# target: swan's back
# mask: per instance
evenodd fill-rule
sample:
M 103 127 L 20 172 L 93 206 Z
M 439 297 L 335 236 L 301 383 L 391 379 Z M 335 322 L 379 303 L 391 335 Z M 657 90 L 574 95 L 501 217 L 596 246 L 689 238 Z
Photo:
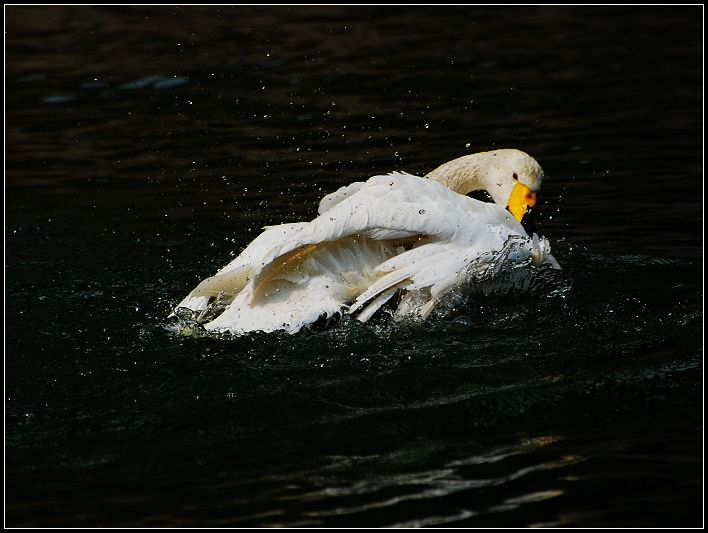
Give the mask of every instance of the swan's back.
M 529 243 L 524 254 L 539 265 L 548 259 L 547 241 L 528 238 L 520 224 L 505 210 L 494 204 L 483 203 L 451 191 L 440 183 L 404 173 L 396 172 L 346 186 L 322 199 L 319 209 L 320 215 L 310 222 L 268 227 L 232 262 L 192 291 L 177 307 L 191 309 L 207 330 L 237 332 L 282 330 L 294 332 L 322 317 L 351 312 L 365 322 L 397 293 L 403 296 L 399 311 L 425 318 L 442 297 L 469 275 L 470 264 L 483 269 L 486 256 L 503 250 L 511 236 Z

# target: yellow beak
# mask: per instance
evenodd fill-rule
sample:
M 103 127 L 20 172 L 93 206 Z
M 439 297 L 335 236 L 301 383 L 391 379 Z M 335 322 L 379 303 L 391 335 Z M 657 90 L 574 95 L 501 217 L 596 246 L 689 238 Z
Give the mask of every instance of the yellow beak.
M 535 206 L 536 202 L 536 193 L 532 191 L 527 187 L 521 183 L 517 182 L 510 196 L 507 208 L 520 223 L 529 208 Z

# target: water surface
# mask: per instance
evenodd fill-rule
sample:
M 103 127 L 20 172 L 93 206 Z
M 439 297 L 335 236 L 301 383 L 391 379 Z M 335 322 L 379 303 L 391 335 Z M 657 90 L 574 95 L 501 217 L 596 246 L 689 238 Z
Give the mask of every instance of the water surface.
M 6 7 L 6 442 L 6 520 L 8 526 L 539 526 L 700 526 L 702 519 L 702 70 L 700 8 L 587 8 L 21 7 Z M 166 315 L 196 283 L 236 256 L 267 224 L 312 219 L 320 197 L 342 185 L 391 169 L 423 173 L 459 155 L 501 147 L 518 147 L 537 157 L 547 174 L 535 229 L 549 238 L 564 272 L 535 278 L 523 292 L 472 293 L 463 306 L 420 327 L 343 322 L 328 330 L 237 337 L 179 336 L 164 328 Z

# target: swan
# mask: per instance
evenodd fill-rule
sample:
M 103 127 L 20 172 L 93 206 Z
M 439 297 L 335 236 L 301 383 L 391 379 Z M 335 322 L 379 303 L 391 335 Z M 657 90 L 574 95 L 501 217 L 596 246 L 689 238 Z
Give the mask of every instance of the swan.
M 343 187 L 321 199 L 317 217 L 311 221 L 268 226 L 234 260 L 211 277 L 205 279 L 176 306 L 171 316 L 188 316 L 210 331 L 237 333 L 283 330 L 292 334 L 322 318 L 349 313 L 364 323 L 396 295 L 394 318 L 426 319 L 443 298 L 471 279 L 492 275 L 502 263 L 560 266 L 551 254 L 547 238 L 527 235 L 520 221 L 534 204 L 544 176 L 540 165 L 529 154 L 512 148 L 467 155 L 442 164 L 422 178 L 401 171 L 378 175 Z M 494 203 L 483 202 L 466 196 L 470 191 L 486 190 Z

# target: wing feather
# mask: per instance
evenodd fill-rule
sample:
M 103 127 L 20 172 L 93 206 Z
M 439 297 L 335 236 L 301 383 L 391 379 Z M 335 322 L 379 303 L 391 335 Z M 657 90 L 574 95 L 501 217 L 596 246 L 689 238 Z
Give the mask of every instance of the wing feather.
M 497 205 L 480 202 L 453 192 L 438 182 L 398 172 L 351 184 L 323 198 L 319 206 L 319 216 L 310 222 L 269 226 L 233 261 L 195 288 L 180 305 L 195 310 L 205 310 L 214 296 L 225 295 L 233 301 L 224 312 L 205 327 L 218 330 L 287 329 L 293 331 L 323 315 L 330 316 L 336 312 L 359 313 L 358 319 L 366 321 L 399 290 L 420 291 L 426 295 L 423 312 L 429 313 L 441 295 L 454 283 L 469 263 L 485 252 L 500 250 L 510 235 L 525 235 L 523 228 L 509 213 Z M 540 258 L 548 255 L 542 243 L 535 244 Z

